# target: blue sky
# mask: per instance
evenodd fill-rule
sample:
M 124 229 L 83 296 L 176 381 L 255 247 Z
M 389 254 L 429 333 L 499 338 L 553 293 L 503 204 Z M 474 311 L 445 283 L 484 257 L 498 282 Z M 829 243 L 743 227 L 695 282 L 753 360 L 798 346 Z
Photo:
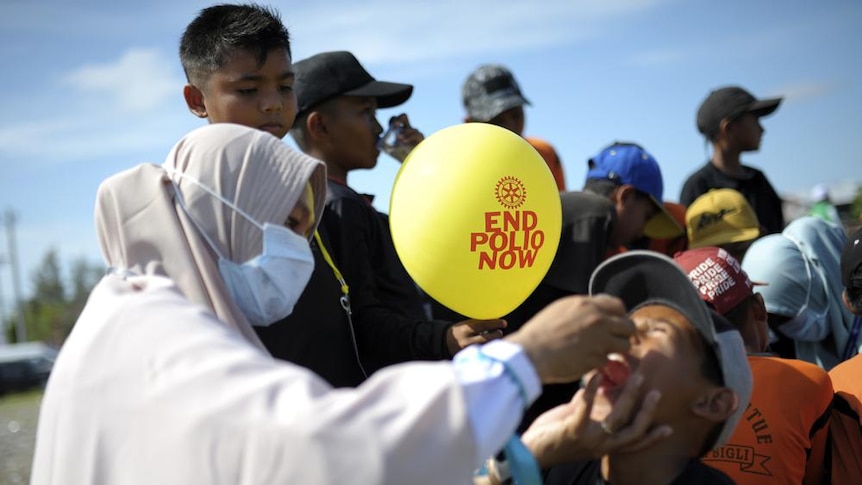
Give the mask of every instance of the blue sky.
M 402 111 L 427 135 L 463 120 L 459 86 L 470 71 L 483 62 L 503 63 L 513 70 L 528 100 L 526 134 L 547 138 L 561 155 L 569 189 L 582 187 L 587 158 L 615 139 L 642 143 L 659 161 L 664 175 L 666 200 L 676 200 L 685 177 L 706 161 L 705 145 L 694 125 L 695 109 L 712 88 L 732 84 L 743 86 L 759 97 L 785 95 L 785 102 L 775 114 L 763 121 L 766 132 L 760 153 L 748 154 L 743 160 L 764 170 L 780 194 L 804 194 L 817 182 L 834 185 L 862 179 L 859 147 L 862 109 L 862 3 L 857 0 L 723 0 L 613 0 L 507 1 L 502 0 L 354 1 L 274 1 L 293 37 L 294 61 L 325 50 L 352 50 L 377 79 L 415 84 L 414 96 L 403 106 L 379 112 L 381 122 Z M 30 276 L 50 247 L 56 248 L 64 265 L 79 257 L 101 261 L 92 219 L 95 190 L 105 177 L 144 161 L 160 163 L 178 138 L 204 123 L 187 112 L 181 94 L 184 78 L 177 56 L 178 41 L 186 24 L 210 2 L 161 0 L 144 2 L 33 0 L 1 0 L 0 11 L 0 165 L 0 211 L 14 210 L 18 219 L 16 233 L 25 297 L 31 293 Z M 382 154 L 377 169 L 350 175 L 351 186 L 377 195 L 376 205 L 385 211 L 398 164 Z M 8 265 L 0 266 L 0 290 L 8 313 L 11 284 Z M 1 233 L 0 255 L 7 256 L 6 233 Z

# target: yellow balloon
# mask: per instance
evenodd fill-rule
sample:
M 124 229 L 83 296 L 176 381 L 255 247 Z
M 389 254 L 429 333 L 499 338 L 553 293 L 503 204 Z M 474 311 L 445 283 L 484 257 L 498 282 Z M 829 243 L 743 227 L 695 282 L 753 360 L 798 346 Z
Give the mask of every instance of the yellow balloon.
M 529 296 L 543 278 L 553 260 L 559 243 L 562 219 L 560 197 L 553 176 L 544 160 L 532 146 L 521 137 L 505 129 L 485 123 L 465 123 L 443 129 L 426 138 L 406 158 L 395 179 L 390 202 L 390 227 L 396 250 L 408 273 L 425 292 L 447 307 L 471 318 L 486 319 L 502 317 L 516 308 Z

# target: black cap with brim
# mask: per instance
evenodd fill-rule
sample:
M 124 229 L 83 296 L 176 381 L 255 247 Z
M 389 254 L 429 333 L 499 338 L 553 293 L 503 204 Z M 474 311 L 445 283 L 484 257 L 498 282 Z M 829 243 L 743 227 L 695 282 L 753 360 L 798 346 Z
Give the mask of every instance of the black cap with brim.
M 752 388 L 752 378 L 742 338 L 729 322 L 718 314 L 710 310 L 689 278 L 673 260 L 662 254 L 652 251 L 632 250 L 610 258 L 597 267 L 591 276 L 589 293 L 593 295 L 604 293 L 620 298 L 629 312 L 650 304 L 660 304 L 677 310 L 695 327 L 715 353 L 720 365 L 725 386 L 737 393 L 738 406 L 735 412 L 726 420 L 715 446 L 720 446 L 730 437 L 749 402 Z
M 376 98 L 379 107 L 386 108 L 402 104 L 412 95 L 413 85 L 378 81 L 367 72 L 352 53 L 345 51 L 334 51 L 321 53 L 295 63 L 293 67 L 295 74 L 294 90 L 297 98 L 297 116 L 304 114 L 322 103 L 338 96 L 367 96 Z
M 348 96 L 367 96 L 376 98 L 378 107 L 381 108 L 387 108 L 397 106 L 407 101 L 412 94 L 413 90 L 412 85 L 375 80 L 361 87 L 340 94 Z
M 590 282 L 590 294 L 603 293 L 611 294 L 622 299 L 629 312 L 650 303 L 659 303 L 672 307 L 684 315 L 700 332 L 711 345 L 716 341 L 712 320 L 708 306 L 703 302 L 688 277 L 673 260 L 659 253 L 649 251 L 631 250 L 605 261 L 593 272 Z
M 747 113 L 752 113 L 758 117 L 766 116 L 773 113 L 779 106 L 783 98 L 777 97 L 759 100 L 743 88 L 736 86 L 729 86 L 712 91 L 699 107 L 696 118 L 696 124 L 700 132 L 710 137 L 718 131 L 721 121 L 725 119 L 733 120 Z
M 783 99 L 784 98 L 778 97 L 755 101 L 746 111 L 752 113 L 757 117 L 761 117 L 769 115 L 776 111 Z

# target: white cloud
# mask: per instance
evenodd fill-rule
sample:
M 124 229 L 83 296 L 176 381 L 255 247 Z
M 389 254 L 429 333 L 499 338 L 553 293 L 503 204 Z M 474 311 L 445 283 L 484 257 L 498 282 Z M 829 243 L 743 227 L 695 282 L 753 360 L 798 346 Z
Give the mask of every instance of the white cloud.
M 159 107 L 162 102 L 176 95 L 178 87 L 182 85 L 182 80 L 175 77 L 174 69 L 177 59 L 168 58 L 157 50 L 133 48 L 128 50 L 115 62 L 99 64 L 87 64 L 63 76 L 60 83 L 70 85 L 85 93 L 95 93 L 107 104 L 128 112 L 137 113 L 149 111 Z
M 808 100 L 830 94 L 840 90 L 843 87 L 841 83 L 835 82 L 808 82 L 786 85 L 779 88 L 775 91 L 789 100 L 797 101 Z
M 66 103 L 58 116 L 56 109 L 41 111 L 52 114 L 43 118 L 32 118 L 26 121 L 10 119 L 0 126 L 0 159 L 26 158 L 42 164 L 79 162 L 137 152 L 172 143 L 187 130 L 202 124 L 188 113 L 182 99 L 182 87 L 184 83 L 177 60 L 153 49 L 130 48 L 113 61 L 104 63 L 89 63 L 59 76 L 58 85 L 72 87 L 66 98 L 61 101 L 55 100 L 54 93 L 33 93 L 30 101 L 33 106 L 55 106 L 58 102 Z
M 604 33 L 604 26 L 617 17 L 639 13 L 677 0 L 593 0 L 573 2 L 566 0 L 548 1 L 537 7 L 533 2 L 513 1 L 503 6 L 496 0 L 445 0 L 412 3 L 407 10 L 402 2 L 388 0 L 375 2 L 317 2 L 282 11 L 282 17 L 291 31 L 296 59 L 325 50 L 350 49 L 368 65 L 401 63 L 409 67 L 427 66 L 429 71 L 446 69 L 447 63 L 440 60 L 474 55 L 527 50 L 552 45 L 564 45 Z M 180 94 L 184 79 L 175 54 L 162 49 L 131 47 L 107 62 L 88 62 L 60 76 L 59 84 L 73 89 L 68 98 L 73 115 L 9 121 L 0 128 L 0 157 L 24 157 L 43 163 L 82 161 L 169 144 L 186 130 L 201 124 L 185 111 Z M 53 105 L 48 94 L 32 93 L 31 106 Z M 163 32 L 153 31 L 154 39 L 166 37 Z
M 606 26 L 613 18 L 634 14 L 670 3 L 676 0 L 599 0 L 579 1 L 561 0 L 536 3 L 523 1 L 503 2 L 491 0 L 441 0 L 433 2 L 414 2 L 408 10 L 403 2 L 353 2 L 336 7 L 317 2 L 311 7 L 282 14 L 293 34 L 296 58 L 301 59 L 314 53 L 329 50 L 348 49 L 369 64 L 381 63 L 416 62 L 464 57 L 479 53 L 488 54 L 511 51 L 527 51 L 538 47 L 566 45 L 606 34 Z

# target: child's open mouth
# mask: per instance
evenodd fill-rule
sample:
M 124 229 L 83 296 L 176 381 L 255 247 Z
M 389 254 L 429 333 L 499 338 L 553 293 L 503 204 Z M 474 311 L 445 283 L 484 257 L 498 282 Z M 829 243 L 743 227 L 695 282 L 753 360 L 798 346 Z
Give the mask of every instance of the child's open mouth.
M 602 368 L 599 371 L 602 376 L 602 380 L 599 389 L 603 394 L 608 395 L 615 391 L 620 391 L 625 385 L 632 372 L 632 370 L 627 360 L 622 354 L 615 353 L 608 356 L 608 363 Z M 612 393 L 617 394 L 617 392 Z

